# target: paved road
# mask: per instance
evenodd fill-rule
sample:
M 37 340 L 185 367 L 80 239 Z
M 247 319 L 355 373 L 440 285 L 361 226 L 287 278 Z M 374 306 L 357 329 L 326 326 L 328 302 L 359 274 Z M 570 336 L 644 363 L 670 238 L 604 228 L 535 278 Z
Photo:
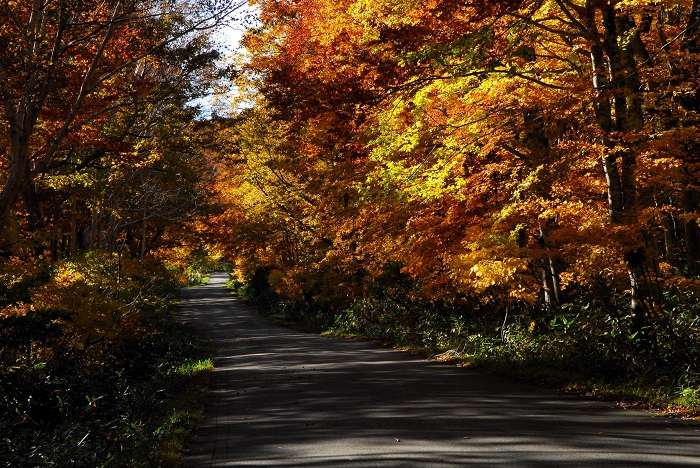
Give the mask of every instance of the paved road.
M 213 386 L 205 420 L 194 437 L 184 467 L 264 466 L 271 467 L 438 467 L 488 466 L 556 467 L 619 467 L 700 466 L 700 425 L 615 407 L 610 404 L 569 396 L 448 365 L 419 359 L 411 355 L 350 340 L 304 334 L 281 327 L 256 316 L 249 308 L 232 298 L 221 286 L 227 275 L 215 274 L 207 287 L 185 289 L 180 312 L 184 319 L 212 338 L 218 346 L 212 382 Z

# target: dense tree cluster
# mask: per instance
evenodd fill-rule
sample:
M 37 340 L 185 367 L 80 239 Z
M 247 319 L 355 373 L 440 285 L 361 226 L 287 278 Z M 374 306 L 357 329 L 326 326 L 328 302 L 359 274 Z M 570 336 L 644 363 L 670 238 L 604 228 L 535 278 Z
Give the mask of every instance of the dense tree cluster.
M 196 120 L 199 110 L 190 103 L 207 93 L 227 74 L 211 34 L 230 19 L 243 2 L 223 1 L 192 2 L 185 0 L 9 0 L 0 2 L 0 434 L 0 466 L 100 466 L 109 462 L 138 467 L 138 456 L 151 457 L 158 450 L 146 427 L 167 416 L 161 401 L 150 405 L 156 419 L 145 418 L 139 402 L 149 392 L 169 392 L 162 386 L 172 380 L 162 366 L 178 365 L 188 359 L 186 346 L 181 354 L 171 352 L 160 328 L 170 324 L 161 315 L 177 292 L 177 270 L 204 257 L 183 224 L 206 212 L 207 203 L 200 190 L 213 175 L 202 148 L 207 143 L 206 124 Z M 96 401 L 110 400 L 111 408 Z
M 270 292 L 321 310 L 332 320 L 364 304 L 362 319 L 381 323 L 388 307 L 376 297 L 394 294 L 392 322 L 418 320 L 420 307 L 440 311 L 431 320 L 493 321 L 503 331 L 519 322 L 519 336 L 532 336 L 565 323 L 576 323 L 578 336 L 566 339 L 593 350 L 601 340 L 610 340 L 609 352 L 624 360 L 651 359 L 687 364 L 698 345 L 700 159 L 699 6 L 697 0 L 554 0 L 485 2 L 381 0 L 259 0 L 260 24 L 244 38 L 249 55 L 243 72 L 246 107 L 220 133 L 225 158 L 219 167 L 218 190 L 226 209 L 214 221 L 215 232 L 227 240 L 246 278 L 265 272 Z
M 260 18 L 244 37 L 245 50 L 227 68 L 210 35 L 246 2 L 227 0 L 5 0 L 0 2 L 0 428 L 0 455 L 10 454 L 12 463 L 97 465 L 126 454 L 127 439 L 138 439 L 147 426 L 124 418 L 135 390 L 149 372 L 170 380 L 160 364 L 174 357 L 158 329 L 166 297 L 176 289 L 175 273 L 205 259 L 213 245 L 238 267 L 235 272 L 248 295 L 298 320 L 399 341 L 530 362 L 536 360 L 605 379 L 643 375 L 643 385 L 668 384 L 698 398 L 700 381 L 700 0 L 250 0 Z M 202 121 L 192 102 L 214 88 L 233 90 L 233 111 Z M 97 404 L 112 388 L 123 412 Z M 84 383 L 98 377 L 114 384 L 92 387 Z M 68 433 L 71 447 L 51 443 Z
M 197 110 L 184 105 L 210 88 L 218 55 L 207 32 L 227 19 L 237 6 L 230 2 L 211 2 L 206 6 L 194 6 L 186 2 L 128 0 L 71 2 L 57 1 L 4 2 L 0 7 L 2 54 L 0 58 L 0 100 L 2 104 L 2 120 L 0 174 L 0 250 L 5 255 L 28 256 L 28 248 L 41 256 L 46 248 L 53 250 L 53 257 L 94 249 L 112 249 L 128 237 L 133 251 L 149 249 L 144 232 L 148 230 L 149 238 L 162 236 L 158 220 L 178 219 L 195 207 L 193 173 L 198 165 L 190 129 Z

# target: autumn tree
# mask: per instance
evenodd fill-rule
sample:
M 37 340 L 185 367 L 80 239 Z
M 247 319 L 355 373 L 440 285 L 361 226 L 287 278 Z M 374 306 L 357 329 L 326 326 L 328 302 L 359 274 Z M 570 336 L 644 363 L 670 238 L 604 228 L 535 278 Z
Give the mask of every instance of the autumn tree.
M 401 60 L 408 65 L 423 65 L 424 76 L 405 85 L 410 92 L 394 101 L 374 153 L 382 159 L 390 177 L 421 176 L 427 184 L 410 184 L 412 191 L 429 190 L 438 198 L 451 186 L 462 196 L 474 195 L 474 185 L 465 185 L 460 166 L 481 178 L 477 186 L 484 185 L 492 203 L 505 194 L 501 211 L 487 210 L 488 234 L 495 227 L 521 247 L 529 246 L 527 256 L 541 265 L 544 300 L 556 299 L 561 291 L 559 273 L 581 264 L 585 277 L 585 258 L 572 254 L 582 241 L 615 262 L 617 284 L 628 276 L 637 331 L 644 327 L 660 295 L 651 288 L 657 281 L 658 243 L 667 243 L 679 267 L 678 247 L 685 249 L 688 272 L 695 269 L 694 221 L 684 227 L 683 243 L 677 233 L 665 232 L 666 241 L 650 233 L 659 227 L 659 211 L 666 211 L 664 199 L 677 209 L 693 196 L 669 191 L 660 197 L 658 182 L 686 180 L 690 188 L 694 177 L 660 172 L 658 148 L 676 144 L 678 131 L 693 132 L 693 97 L 673 98 L 680 80 L 671 76 L 693 76 L 679 71 L 694 67 L 688 44 L 694 44 L 695 5 L 689 3 L 673 7 L 622 2 L 529 2 L 467 29 L 443 16 L 440 24 L 461 28 L 458 40 L 432 43 L 404 53 Z M 388 29 L 413 20 L 410 15 L 375 15 L 377 10 L 367 6 L 369 22 Z M 596 194 L 603 186 L 607 195 L 608 220 L 601 218 Z M 586 219 L 597 219 L 597 228 L 577 226 L 577 217 L 586 211 Z M 490 162 L 497 173 L 484 181 L 480 161 Z M 491 277 L 477 264 L 467 268 L 478 277 Z M 677 160 L 685 173 L 693 172 L 692 166 Z M 644 168 L 644 181 L 638 176 L 642 162 L 652 164 Z M 664 66 L 656 66 L 659 55 L 665 55 Z M 599 179 L 586 179 L 585 174 L 598 174 Z M 495 262 L 495 271 L 503 271 L 502 264 Z M 657 109 L 667 109 L 661 119 Z M 654 186 L 644 186 L 654 178 Z
M 42 206 L 36 192 L 36 180 L 50 170 L 85 167 L 107 154 L 116 159 L 126 150 L 124 144 L 132 125 L 148 107 L 172 97 L 175 92 L 184 97 L 187 89 L 182 85 L 193 78 L 204 61 L 214 58 L 209 51 L 201 48 L 203 35 L 228 19 L 241 4 L 236 2 L 211 2 L 205 5 L 182 2 L 134 1 L 90 2 L 38 1 L 28 2 L 4 2 L 0 7 L 2 56 L 0 62 L 1 97 L 4 110 L 3 188 L 0 194 L 0 226 L 6 228 L 21 197 L 31 227 L 40 227 L 43 222 Z
M 698 291 L 697 123 L 698 2 L 550 0 L 516 2 L 396 1 L 296 1 L 259 3 L 261 23 L 244 39 L 249 54 L 243 71 L 253 92 L 248 109 L 229 120 L 231 133 L 221 139 L 239 142 L 244 131 L 246 145 L 232 145 L 225 154 L 238 165 L 227 167 L 228 218 L 217 218 L 223 233 L 227 224 L 247 227 L 230 230 L 231 254 L 245 259 L 246 265 L 266 266 L 280 295 L 309 303 L 326 296 L 328 308 L 364 303 L 390 275 L 402 286 L 403 301 L 415 301 L 415 309 L 468 304 L 483 317 L 501 315 L 499 329 L 528 321 L 524 336 L 556 325 L 559 316 L 573 316 L 600 341 L 613 336 L 617 356 L 659 356 L 664 345 L 668 362 L 687 355 L 693 338 L 684 329 L 678 310 L 693 314 L 682 302 Z

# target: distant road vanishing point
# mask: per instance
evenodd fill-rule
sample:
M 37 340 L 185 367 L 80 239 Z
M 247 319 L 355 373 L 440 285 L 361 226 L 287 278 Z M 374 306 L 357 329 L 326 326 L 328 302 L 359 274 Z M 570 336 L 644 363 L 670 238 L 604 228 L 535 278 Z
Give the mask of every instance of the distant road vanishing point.
M 405 353 L 351 340 L 300 333 L 271 323 L 231 296 L 222 286 L 228 275 L 214 274 L 208 286 L 184 289 L 179 313 L 185 321 L 213 340 L 217 347 L 211 392 L 205 418 L 193 439 L 184 463 L 185 467 L 263 466 L 268 467 L 447 467 L 484 466 L 563 467 L 700 467 L 700 424 L 621 408 L 612 404 L 559 393 L 479 373 L 473 370 L 424 360 Z

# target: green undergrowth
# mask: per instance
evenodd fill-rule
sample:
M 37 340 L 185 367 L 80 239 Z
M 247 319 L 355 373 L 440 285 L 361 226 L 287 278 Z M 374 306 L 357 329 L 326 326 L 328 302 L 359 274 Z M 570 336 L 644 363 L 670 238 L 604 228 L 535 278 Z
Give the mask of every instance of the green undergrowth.
M 636 366 L 627 366 L 603 356 L 594 356 L 565 343 L 555 334 L 537 337 L 530 340 L 523 336 L 516 338 L 503 337 L 497 329 L 489 336 L 482 333 L 462 333 L 458 339 L 445 333 L 443 342 L 422 341 L 419 334 L 410 340 L 406 335 L 394 335 L 368 326 L 362 330 L 333 326 L 324 330 L 323 333 L 379 343 L 418 354 L 424 357 L 462 366 L 466 366 L 523 381 L 618 403 L 625 406 L 633 406 L 680 416 L 696 418 L 700 417 L 700 375 L 671 365 L 659 366 L 649 362 L 638 362 Z
M 605 370 L 605 364 L 582 361 L 572 364 L 574 357 L 564 354 L 557 356 L 548 355 L 523 357 L 513 345 L 506 346 L 497 342 L 500 338 L 495 336 L 490 340 L 484 340 L 484 335 L 464 336 L 464 342 L 481 342 L 482 348 L 469 348 L 463 345 L 453 347 L 439 346 L 433 343 L 422 343 L 389 337 L 382 333 L 348 331 L 342 328 L 331 327 L 321 332 L 329 335 L 346 337 L 379 343 L 436 360 L 461 366 L 467 366 L 522 381 L 616 402 L 623 405 L 661 411 L 685 417 L 700 418 L 700 386 L 697 375 L 684 374 L 666 375 L 662 372 L 643 371 L 635 374 L 632 370 L 623 371 Z M 588 370 L 584 369 L 587 364 L 591 365 Z M 292 327 L 293 322 L 286 320 Z
M 324 303 L 296 302 L 281 299 L 261 278 L 254 277 L 248 284 L 233 282 L 228 285 L 235 293 L 255 306 L 268 318 L 297 329 L 376 342 L 419 354 L 425 357 L 471 367 L 529 382 L 630 405 L 688 417 L 700 417 L 700 383 L 698 335 L 698 307 L 695 301 L 675 302 L 662 329 L 648 331 L 643 335 L 626 333 L 622 307 L 615 309 L 615 304 L 567 304 L 561 307 L 520 309 L 497 303 L 483 305 L 478 302 L 444 303 L 408 299 L 406 295 L 377 293 L 340 306 L 330 301 Z
M 185 268 L 185 273 L 188 284 L 194 286 L 207 284 L 211 273 L 221 271 L 230 271 L 234 265 L 221 259 L 216 255 L 205 249 L 199 249 L 192 252 Z
M 174 317 L 172 300 L 164 299 L 144 306 L 132 328 L 126 333 L 85 346 L 76 346 L 64 332 L 51 329 L 50 320 L 33 326 L 35 336 L 24 353 L 17 353 L 11 360 L 7 347 L 0 347 L 4 353 L 0 379 L 0 467 L 177 467 L 189 436 L 202 413 L 212 362 L 212 350 L 210 344 Z M 6 327 L 1 331 L 8 333 L 14 331 Z M 39 352 L 39 347 L 52 350 Z
M 408 340 L 406 335 L 394 335 L 368 326 L 362 330 L 331 326 L 321 332 L 325 334 L 346 337 L 379 343 L 420 355 L 426 358 L 478 369 L 522 381 L 615 402 L 624 406 L 632 406 L 684 417 L 700 418 L 700 375 L 671 367 L 655 367 L 650 363 L 639 363 L 637 367 L 624 367 L 618 363 L 607 361 L 602 357 L 582 356 L 579 350 L 570 349 L 554 336 L 539 337 L 536 344 L 523 339 L 507 341 L 497 332 L 489 336 L 479 333 L 472 335 L 464 333 L 456 340 L 441 343 L 421 341 L 419 336 Z M 552 349 L 545 349 L 549 343 Z

